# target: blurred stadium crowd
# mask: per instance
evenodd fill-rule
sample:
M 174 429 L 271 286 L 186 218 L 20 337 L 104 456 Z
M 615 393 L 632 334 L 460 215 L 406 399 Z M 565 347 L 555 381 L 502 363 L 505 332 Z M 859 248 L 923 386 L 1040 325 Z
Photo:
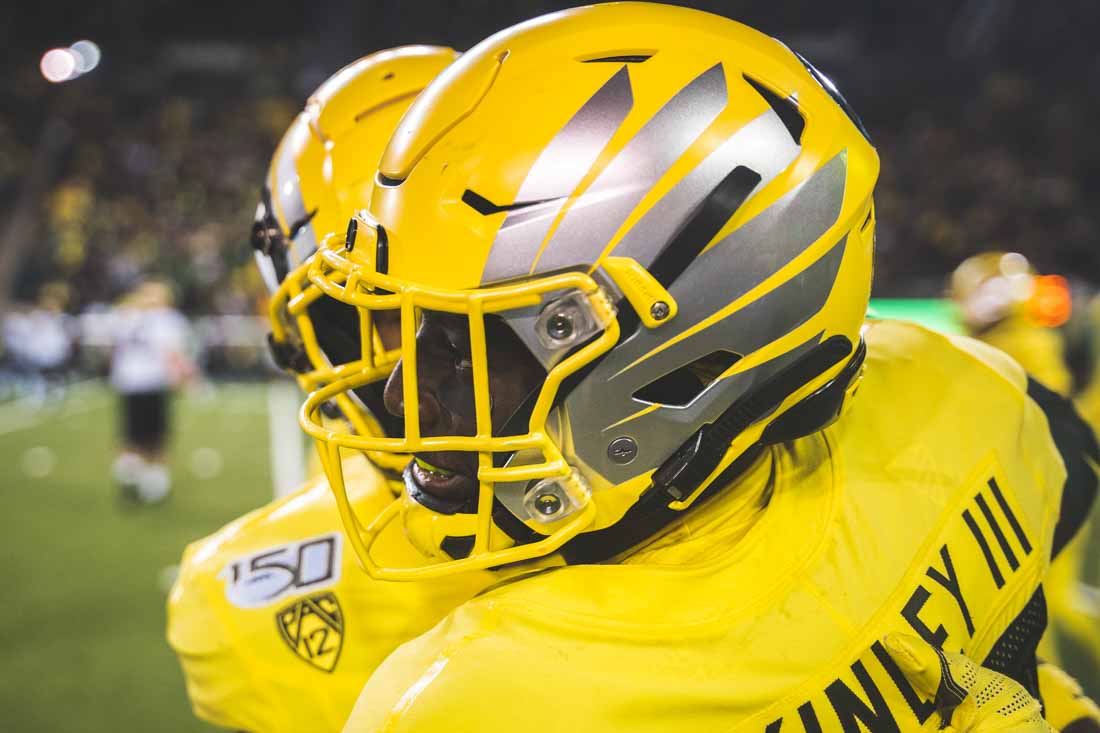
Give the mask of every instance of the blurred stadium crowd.
M 37 135 L 25 117 L 0 118 L 0 190 L 14 200 L 27 171 L 42 165 L 54 172 L 45 194 L 33 203 L 34 241 L 17 243 L 27 250 L 11 274 L 10 305 L 4 310 L 4 361 L 8 368 L 58 370 L 62 365 L 93 373 L 102 372 L 109 352 L 112 304 L 147 276 L 158 276 L 172 282 L 181 311 L 194 318 L 194 334 L 209 367 L 214 373 L 255 370 L 260 365 L 262 336 L 254 319 L 263 288 L 252 262 L 246 235 L 268 157 L 299 103 L 276 83 L 277 73 L 244 99 L 236 79 L 219 86 L 183 74 L 173 77 L 171 94 L 163 94 L 169 67 L 103 86 L 97 78 L 59 88 L 47 87 L 31 67 L 9 88 L 6 103 L 16 108 L 50 108 L 53 116 Z M 239 114 L 243 103 L 256 114 Z
M 47 285 L 66 312 L 77 313 L 117 298 L 143 274 L 156 273 L 174 282 L 181 308 L 190 315 L 255 313 L 262 288 L 250 260 L 246 237 L 260 182 L 274 145 L 313 85 L 341 64 L 371 49 L 362 45 L 400 29 L 403 42 L 445 42 L 460 48 L 493 27 L 563 3 L 439 4 L 438 13 L 423 15 L 393 2 L 356 10 L 367 33 L 350 40 L 346 29 L 333 42 L 328 56 L 347 46 L 346 57 L 303 64 L 303 42 L 168 44 L 141 66 L 116 67 L 61 86 L 48 85 L 30 64 L 16 71 L 0 85 L 4 108 L 34 113 L 0 116 L 0 203 L 11 219 L 27 171 L 45 172 L 43 195 L 34 201 L 36 225 L 17 266 L 0 262 L 0 301 L 34 302 Z M 1020 251 L 1043 271 L 1088 276 L 1100 273 L 1100 214 L 1088 202 L 1100 179 L 1100 143 L 1091 131 L 1100 99 L 1080 92 L 1100 63 L 1073 31 L 1100 15 L 1092 3 L 1068 2 L 1057 15 L 1013 3 L 963 3 L 961 10 L 897 9 L 893 24 L 855 3 L 839 3 L 827 13 L 812 3 L 790 2 L 769 9 L 750 4 L 697 3 L 778 33 L 835 78 L 867 122 L 885 165 L 877 193 L 880 225 L 876 296 L 941 296 L 944 275 L 967 256 L 988 249 Z M 1056 48 L 1046 39 L 1064 39 Z
M 16 298 L 32 301 L 43 286 L 54 283 L 54 297 L 62 297 L 68 310 L 75 311 L 113 300 L 143 274 L 153 272 L 170 278 L 178 287 L 182 306 L 188 313 L 252 313 L 260 284 L 251 264 L 244 236 L 270 151 L 296 110 L 296 100 L 288 94 L 261 91 L 242 100 L 239 89 L 223 89 L 197 82 L 190 88 L 173 83 L 170 95 L 156 79 L 103 93 L 97 84 L 75 84 L 63 89 L 44 89 L 40 80 L 29 80 L 18 88 L 17 106 L 54 106 L 65 110 L 53 120 L 53 129 L 42 132 L 70 138 L 58 152 L 57 173 L 41 203 L 41 228 L 26 270 L 17 279 Z M 0 185 L 9 190 L 40 153 L 6 120 L 0 123 Z M 242 103 L 254 110 L 256 114 L 241 115 Z
M 878 192 L 881 250 L 876 285 L 878 293 L 938 296 L 943 274 L 971 254 L 992 248 L 1023 252 L 1043 270 L 1094 278 L 1100 261 L 1096 245 L 1100 235 L 1096 210 L 1087 203 L 1100 180 L 1100 147 L 1082 122 L 1096 116 L 1098 100 L 1074 91 L 1051 88 L 1039 74 L 1004 72 L 985 79 L 974 97 L 964 100 L 930 98 L 900 125 L 876 125 L 875 140 L 884 157 L 883 176 Z

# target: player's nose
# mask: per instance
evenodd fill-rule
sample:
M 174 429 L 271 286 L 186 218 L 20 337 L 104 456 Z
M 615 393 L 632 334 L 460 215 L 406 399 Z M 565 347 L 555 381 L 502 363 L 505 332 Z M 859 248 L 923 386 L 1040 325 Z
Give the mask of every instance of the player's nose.
M 430 434 L 430 430 L 437 425 L 440 419 L 440 405 L 429 386 L 422 379 L 418 379 L 416 399 L 418 418 L 421 434 Z M 383 392 L 383 400 L 386 410 L 396 417 L 404 417 L 406 409 L 404 393 L 403 361 L 400 361 L 388 379 Z

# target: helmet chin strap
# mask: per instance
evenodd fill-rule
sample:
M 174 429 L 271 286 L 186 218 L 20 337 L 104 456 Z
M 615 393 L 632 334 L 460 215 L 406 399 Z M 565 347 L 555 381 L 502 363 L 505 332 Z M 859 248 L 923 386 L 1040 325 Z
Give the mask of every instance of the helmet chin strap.
M 646 541 L 674 520 L 684 516 L 685 512 L 670 508 L 667 495 L 651 487 L 626 513 L 620 521 L 604 529 L 580 534 L 562 547 L 561 554 L 568 564 L 584 564 L 604 562 Z M 693 507 L 702 504 L 745 472 L 760 458 L 765 448 L 761 442 L 751 446 L 718 475 L 700 495 Z
M 861 339 L 853 355 L 840 373 L 833 379 L 812 394 L 802 400 L 767 426 L 762 436 L 762 442 L 769 445 L 787 442 L 815 433 L 829 426 L 840 416 L 845 400 L 854 381 L 859 375 L 866 356 L 866 343 Z
M 655 473 L 652 485 L 618 523 L 604 529 L 580 534 L 562 547 L 560 554 L 568 564 L 603 562 L 645 541 L 685 513 L 670 507 L 683 497 L 699 490 L 699 486 L 717 466 L 735 437 L 779 406 L 789 396 L 851 354 L 843 370 L 833 379 L 779 417 L 766 428 L 762 437 L 716 476 L 701 492 L 693 505 L 700 505 L 720 492 L 748 470 L 761 456 L 768 445 L 789 441 L 818 432 L 833 422 L 840 413 L 849 386 L 859 373 L 866 355 L 865 345 L 861 340 L 853 353 L 851 341 L 841 335 L 827 340 L 731 406 L 713 423 L 695 434 Z M 493 514 L 495 525 L 521 544 L 541 538 L 496 501 Z
M 561 553 L 569 564 L 603 562 L 645 541 L 685 513 L 669 506 L 696 491 L 718 464 L 733 440 L 740 432 L 778 407 L 784 399 L 837 363 L 852 351 L 851 342 L 842 335 L 827 340 L 753 391 L 739 399 L 713 423 L 697 432 L 655 472 L 652 485 L 620 521 L 608 528 L 579 535 L 564 546 Z M 825 428 L 839 415 L 848 386 L 858 374 L 865 358 L 866 349 L 862 339 L 845 368 L 832 380 L 771 423 L 759 441 L 752 445 L 702 489 L 692 507 L 700 505 L 720 492 L 748 470 L 761 456 L 767 446 L 807 436 Z

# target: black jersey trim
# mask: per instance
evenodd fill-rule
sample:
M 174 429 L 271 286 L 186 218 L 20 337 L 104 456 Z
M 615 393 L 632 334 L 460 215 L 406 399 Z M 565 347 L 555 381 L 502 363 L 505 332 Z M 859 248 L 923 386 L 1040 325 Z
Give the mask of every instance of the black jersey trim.
M 1027 393 L 1046 415 L 1051 435 L 1065 465 L 1067 476 L 1063 491 L 1060 514 L 1054 533 L 1052 556 L 1057 556 L 1079 531 L 1090 513 L 1097 495 L 1098 479 L 1093 464 L 1100 464 L 1100 447 L 1091 427 L 1082 419 L 1070 401 L 1059 395 L 1029 376 Z
M 1036 649 L 1047 625 L 1047 609 L 1043 590 L 1040 585 L 1022 610 L 999 637 L 982 663 L 986 667 L 996 672 L 1004 674 L 1020 683 L 1033 696 L 1041 702 L 1038 680 Z

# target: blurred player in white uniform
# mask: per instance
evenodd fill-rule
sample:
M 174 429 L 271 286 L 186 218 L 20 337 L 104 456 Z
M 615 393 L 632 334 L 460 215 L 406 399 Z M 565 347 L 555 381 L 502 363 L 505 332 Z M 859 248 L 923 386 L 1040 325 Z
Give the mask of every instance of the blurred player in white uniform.
M 120 452 L 115 461 L 113 472 L 124 500 L 140 503 L 156 503 L 166 499 L 171 490 L 171 477 L 167 466 L 165 450 L 171 428 L 171 394 L 180 384 L 194 377 L 195 369 L 190 353 L 190 330 L 187 321 L 173 306 L 172 292 L 167 284 L 154 280 L 148 280 L 139 285 L 118 307 L 113 332 L 113 345 L 110 372 L 110 384 L 120 394 L 121 432 Z
M 4 348 L 16 372 L 27 381 L 27 392 L 37 403 L 43 403 L 51 394 L 58 396 L 63 395 L 64 373 L 73 356 L 74 344 L 69 317 L 63 312 L 67 296 L 64 286 L 57 283 L 50 283 L 42 288 L 34 306 L 25 310 L 16 310 L 5 315 L 3 322 L 3 338 Z

